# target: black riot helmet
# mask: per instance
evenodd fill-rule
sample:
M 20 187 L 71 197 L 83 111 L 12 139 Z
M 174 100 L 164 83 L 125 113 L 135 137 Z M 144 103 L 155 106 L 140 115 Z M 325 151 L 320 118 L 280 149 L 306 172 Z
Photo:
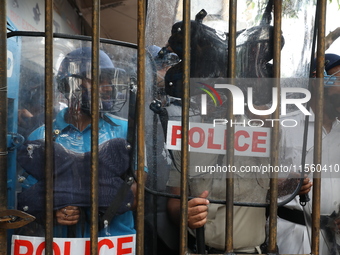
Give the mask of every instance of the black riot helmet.
M 245 30 L 236 38 L 236 52 L 237 56 L 236 73 L 236 78 L 251 78 L 253 79 L 246 79 L 247 85 L 243 80 L 241 87 L 244 91 L 248 87 L 253 87 L 253 103 L 256 105 L 262 105 L 270 103 L 272 99 L 272 83 L 267 79 L 263 80 L 260 82 L 256 79 L 253 78 L 274 78 L 273 67 L 272 60 L 273 62 L 274 48 L 274 27 L 267 24 L 262 24 Z M 284 38 L 281 34 L 281 50 L 284 45 Z
M 82 47 L 84 48 L 79 48 L 67 54 L 61 63 L 56 78 L 58 89 L 65 97 L 68 103 L 68 107 L 75 111 L 80 111 L 90 114 L 91 106 L 91 61 L 92 51 L 90 47 Z M 112 113 L 119 112 L 124 105 L 127 99 L 128 81 L 126 73 L 123 69 L 115 68 L 109 56 L 104 51 L 100 50 L 99 53 L 99 109 L 100 113 L 110 112 Z
M 274 41 L 274 28 L 269 25 L 259 25 L 245 30 L 238 36 L 236 41 L 237 65 L 237 78 L 273 78 L 272 64 L 269 62 L 273 60 L 274 49 L 273 51 Z M 284 45 L 284 38 L 285 37 L 281 36 L 281 50 Z

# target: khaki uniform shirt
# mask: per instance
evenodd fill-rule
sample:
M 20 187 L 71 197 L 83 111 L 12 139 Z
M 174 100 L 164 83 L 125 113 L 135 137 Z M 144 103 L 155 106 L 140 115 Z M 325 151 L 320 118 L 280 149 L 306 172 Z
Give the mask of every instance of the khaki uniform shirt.
M 208 154 L 189 152 L 190 159 L 189 168 L 189 196 L 199 196 L 205 189 L 209 191 L 208 199 L 213 199 L 225 201 L 226 191 L 226 173 L 213 173 L 204 171 L 210 169 L 205 166 L 226 166 L 225 155 Z M 265 240 L 265 227 L 266 223 L 265 208 L 261 207 L 256 207 L 234 206 L 233 241 L 234 251 L 241 252 L 254 252 Z M 269 179 L 257 173 L 243 173 L 239 172 L 234 174 L 234 201 L 238 202 L 253 203 L 262 203 L 266 202 L 266 198 L 269 187 Z M 208 206 L 208 218 L 205 227 L 205 241 L 207 245 L 216 249 L 225 250 L 225 229 L 226 207 L 222 204 L 210 203 Z M 180 187 L 180 163 L 181 151 L 173 151 L 173 167 L 170 173 L 169 180 L 167 185 L 171 187 Z M 268 164 L 268 158 L 243 157 L 235 156 L 235 165 L 239 170 L 241 165 Z M 194 236 L 196 231 L 188 229 Z

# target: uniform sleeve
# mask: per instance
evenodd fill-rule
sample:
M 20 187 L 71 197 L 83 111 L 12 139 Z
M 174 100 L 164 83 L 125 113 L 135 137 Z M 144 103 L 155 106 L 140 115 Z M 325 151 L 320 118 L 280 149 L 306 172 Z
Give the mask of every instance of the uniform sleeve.
M 181 151 L 171 151 L 172 155 L 172 159 L 171 168 L 169 174 L 169 178 L 167 184 L 167 186 L 172 187 L 180 187 L 180 180 L 181 158 Z

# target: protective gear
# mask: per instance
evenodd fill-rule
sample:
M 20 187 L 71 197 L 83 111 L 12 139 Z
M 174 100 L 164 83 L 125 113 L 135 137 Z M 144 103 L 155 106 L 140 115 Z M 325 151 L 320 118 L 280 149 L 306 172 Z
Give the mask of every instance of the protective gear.
M 91 105 L 91 60 L 92 52 L 90 47 L 85 47 L 83 48 L 79 48 L 67 54 L 63 61 L 61 62 L 56 79 L 58 84 L 58 89 L 65 97 L 67 99 L 68 105 L 73 111 L 82 111 L 90 115 Z M 127 99 L 128 81 L 124 70 L 114 67 L 112 61 L 106 53 L 101 50 L 99 52 L 99 73 L 100 77 L 99 96 L 99 110 L 101 113 L 110 112 L 119 112 L 124 105 Z
M 325 71 L 328 73 L 329 70 L 336 66 L 340 65 L 340 56 L 335 54 L 325 54 Z
M 175 65 L 180 62 L 178 55 L 170 51 L 165 47 L 161 48 L 160 47 L 155 45 L 150 45 L 152 46 L 147 47 L 147 49 L 150 53 L 156 64 L 158 70 L 159 69 L 164 68 L 164 66 L 171 66 Z
M 91 207 L 90 194 L 90 162 L 91 152 L 78 153 L 70 150 L 58 143 L 53 143 L 55 154 L 55 168 L 54 175 L 56 179 L 54 186 L 54 211 L 69 205 L 87 207 Z M 113 199 L 120 195 L 119 191 L 121 186 L 128 185 L 125 179 L 129 166 L 129 153 L 130 148 L 125 139 L 119 138 L 114 138 L 102 143 L 99 147 L 99 175 L 99 208 L 101 212 L 105 212 L 106 208 L 109 207 Z M 18 207 L 37 217 L 42 216 L 44 212 L 45 198 L 45 184 L 46 186 L 43 160 L 45 151 L 44 140 L 40 140 L 28 141 L 18 148 L 18 162 L 28 173 L 39 181 L 24 192 L 20 193 L 18 197 Z M 129 186 L 128 193 L 118 208 L 117 214 L 122 214 L 129 210 L 133 202 L 133 194 Z
M 191 21 L 191 32 L 190 39 L 191 43 L 190 48 L 190 77 L 201 78 L 208 78 L 227 77 L 228 43 L 228 34 L 223 32 L 218 31 L 206 25 L 202 24 L 202 22 L 207 13 L 203 8 L 196 16 L 194 21 Z M 165 76 L 165 90 L 168 95 L 179 98 L 182 98 L 183 73 L 183 62 L 179 62 L 179 63 L 171 67 L 167 72 Z M 173 24 L 171 31 L 171 35 L 168 40 L 168 46 L 177 54 L 180 59 L 183 59 L 183 40 L 184 36 L 183 31 L 183 21 Z
M 274 27 L 267 25 L 260 25 L 245 30 L 237 37 L 236 42 L 237 63 L 236 72 L 236 78 L 274 78 L 273 69 L 273 65 L 269 62 L 273 60 L 273 53 Z M 261 82 L 261 85 L 257 83 L 253 84 L 244 84 L 240 87 L 246 92 L 246 87 L 253 87 L 253 100 L 254 105 L 264 105 L 270 103 L 272 99 L 272 85 Z M 281 50 L 284 45 L 284 39 L 281 35 Z M 249 82 L 256 81 L 248 79 Z
M 340 81 L 338 76 L 336 74 L 340 73 L 339 72 L 338 70 L 337 72 L 332 74 L 328 74 L 329 70 L 339 65 L 340 65 L 340 56 L 335 54 L 325 54 L 325 62 L 324 79 L 324 83 L 325 87 L 334 86 L 338 86 L 340 85 Z M 316 59 L 314 59 L 314 68 L 316 65 Z
M 273 26 L 265 25 L 263 26 L 257 26 L 247 29 L 238 36 L 236 41 L 237 63 L 237 78 L 273 78 L 272 64 L 268 63 L 273 59 L 273 50 L 274 30 Z M 284 39 L 285 38 L 281 37 L 282 44 L 281 49 L 284 45 Z

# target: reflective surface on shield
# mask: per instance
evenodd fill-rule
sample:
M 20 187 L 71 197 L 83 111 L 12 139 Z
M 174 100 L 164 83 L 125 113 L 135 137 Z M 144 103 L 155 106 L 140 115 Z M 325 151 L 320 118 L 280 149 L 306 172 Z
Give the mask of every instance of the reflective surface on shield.
M 91 41 L 73 38 L 54 38 L 54 54 L 53 113 L 54 181 L 54 213 L 64 213 L 64 220 L 71 218 L 73 210 L 67 206 L 79 207 L 81 216 L 77 225 L 68 226 L 55 223 L 54 237 L 89 237 L 89 209 L 91 205 L 90 190 L 91 166 L 90 162 L 91 144 L 91 84 Z M 100 44 L 99 65 L 99 109 L 100 113 L 99 126 L 99 152 L 98 157 L 99 165 L 98 169 L 99 179 L 99 212 L 103 216 L 114 200 L 119 206 L 113 211 L 113 215 L 119 218 L 118 222 L 123 222 L 123 218 L 129 222 L 126 226 L 132 234 L 134 233 L 132 212 L 130 210 L 133 203 L 133 195 L 130 188 L 133 177 L 132 171 L 135 167 L 135 158 L 133 154 L 134 141 L 129 138 L 134 136 L 135 132 L 134 128 L 135 112 L 137 54 L 136 45 L 118 43 L 108 40 Z M 44 66 L 44 37 L 17 36 L 17 40 L 21 40 L 20 59 L 20 66 L 18 112 L 18 133 L 25 139 L 16 148 L 17 162 L 15 170 L 17 178 L 16 189 L 16 208 L 35 216 L 37 220 L 26 226 L 15 230 L 15 234 L 35 236 L 44 236 L 45 195 L 44 146 L 44 106 L 45 90 L 44 77 L 45 73 Z M 111 225 L 117 227 L 116 222 L 111 220 L 106 227 L 99 221 L 99 236 L 116 235 Z
M 225 203 L 225 173 L 217 174 L 216 169 L 228 170 L 225 155 L 217 153 L 208 153 L 206 149 L 225 147 L 225 134 L 227 98 L 226 89 L 216 88 L 203 78 L 213 78 L 218 79 L 227 77 L 228 41 L 228 5 L 218 1 L 205 2 L 196 0 L 191 2 L 191 57 L 190 74 L 196 84 L 190 83 L 190 105 L 190 120 L 191 132 L 189 136 L 190 145 L 189 196 L 197 196 L 207 189 L 210 193 L 209 198 L 211 203 Z M 148 160 L 149 173 L 147 187 L 159 196 L 171 196 L 168 192 L 170 186 L 179 186 L 180 170 L 180 133 L 183 60 L 168 69 L 164 77 L 164 88 L 153 85 L 154 97 L 148 100 L 159 99 L 152 104 L 152 110 L 146 109 L 147 126 L 146 131 L 147 142 L 153 147 L 152 162 Z M 246 104 L 248 94 L 252 95 L 253 107 L 258 110 L 267 110 L 271 108 L 273 95 L 271 78 L 273 78 L 273 13 L 264 10 L 268 2 L 258 5 L 253 1 L 238 1 L 236 60 L 236 74 L 239 82 L 236 86 L 240 89 Z M 288 88 L 292 86 L 307 89 L 309 72 L 315 5 L 309 1 L 292 1 L 293 9 L 284 9 L 282 23 L 281 76 L 287 80 L 281 82 L 282 86 Z M 182 44 L 183 39 L 182 22 L 182 2 L 178 1 L 178 8 L 173 4 L 155 0 L 148 10 L 147 31 L 151 32 L 146 45 L 166 46 L 181 58 L 183 53 Z M 270 155 L 260 156 L 247 152 L 246 146 L 261 150 L 262 143 L 269 143 L 271 122 L 261 124 L 262 119 L 270 119 L 270 114 L 256 117 L 245 104 L 244 113 L 235 115 L 235 121 L 243 123 L 250 121 L 250 133 L 243 130 L 237 131 L 236 142 L 243 154 L 235 156 L 235 167 L 245 166 L 249 168 L 270 167 Z M 235 181 L 235 205 L 265 206 L 269 203 L 268 199 L 269 179 L 257 174 L 238 173 L 234 175 Z M 285 204 L 296 195 L 301 183 L 301 175 L 299 171 L 294 177 L 284 173 L 280 174 L 279 204 Z M 290 164 L 286 150 L 280 150 L 280 164 L 286 167 Z M 298 108 L 287 105 L 287 115 L 300 112 Z M 293 129 L 280 125 L 281 133 L 288 133 Z M 295 93 L 288 93 L 287 98 L 298 98 L 302 96 Z M 288 78 L 300 78 L 301 81 L 290 82 Z M 262 81 L 262 85 L 256 84 L 257 79 Z M 252 88 L 252 93 L 248 92 L 248 88 Z M 151 119 L 147 114 L 154 115 Z M 160 33 L 153 33 L 155 29 Z M 246 143 L 252 140 L 253 144 Z

